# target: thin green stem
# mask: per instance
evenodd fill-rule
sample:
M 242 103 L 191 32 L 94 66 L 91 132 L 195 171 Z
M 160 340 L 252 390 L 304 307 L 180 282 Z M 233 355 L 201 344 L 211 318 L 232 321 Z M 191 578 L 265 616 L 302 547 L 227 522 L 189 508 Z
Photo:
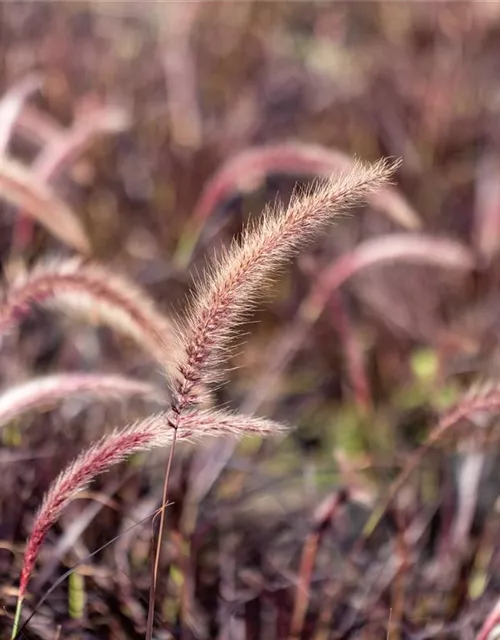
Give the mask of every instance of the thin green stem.
M 154 554 L 150 590 L 150 595 L 146 628 L 145 640 L 152 640 L 154 619 L 156 592 L 157 583 L 163 537 L 165 524 L 166 509 L 168 505 L 168 489 L 171 472 L 174 453 L 177 436 L 177 426 L 174 431 L 174 435 L 166 466 L 161 509 L 159 515 L 160 519 L 159 524 L 156 543 L 156 548 Z
M 23 597 L 19 596 L 17 601 L 15 614 L 14 619 L 11 636 L 11 640 L 15 640 L 16 637 L 19 630 L 22 606 L 23 601 Z

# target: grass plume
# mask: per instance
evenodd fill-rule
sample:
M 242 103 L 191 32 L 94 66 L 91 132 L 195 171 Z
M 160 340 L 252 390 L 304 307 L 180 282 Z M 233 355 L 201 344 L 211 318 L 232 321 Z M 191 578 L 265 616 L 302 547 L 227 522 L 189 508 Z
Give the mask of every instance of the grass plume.
M 56 522 L 62 511 L 79 491 L 83 490 L 91 480 L 132 454 L 170 445 L 174 437 L 171 416 L 165 412 L 152 415 L 121 430 L 117 430 L 103 437 L 99 442 L 80 454 L 59 476 L 49 489 L 33 524 L 32 531 L 25 553 L 19 588 L 19 601 L 23 600 L 32 571 L 40 548 L 50 527 Z M 195 440 L 205 436 L 242 436 L 246 434 L 265 435 L 282 432 L 283 426 L 269 420 L 248 417 L 217 411 L 206 410 L 198 412 L 186 412 L 181 420 L 178 439 L 187 440 Z
M 221 364 L 227 359 L 227 350 L 236 328 L 252 307 L 257 296 L 279 268 L 305 244 L 312 239 L 337 215 L 357 204 L 366 196 L 386 184 L 397 165 L 382 161 L 372 165 L 357 164 L 353 169 L 338 176 L 318 182 L 302 195 L 294 194 L 288 207 L 279 206 L 275 211 L 267 209 L 259 221 L 248 226 L 240 243 L 234 242 L 231 248 L 210 267 L 199 286 L 184 329 L 181 350 L 183 358 L 179 363 L 179 377 L 177 382 L 174 410 L 180 412 L 189 405 L 197 402 L 200 384 L 208 384 L 219 381 L 221 377 Z
M 225 162 L 204 187 L 193 214 L 193 219 L 202 222 L 215 211 L 218 205 L 233 193 L 239 191 L 247 191 L 249 186 L 253 188 L 267 176 L 273 174 L 317 176 L 327 179 L 337 172 L 355 170 L 356 164 L 352 157 L 341 151 L 317 145 L 290 141 L 285 143 L 271 144 L 245 149 L 241 153 L 233 155 Z M 421 227 L 421 221 L 417 213 L 399 192 L 386 186 L 376 192 L 367 195 L 371 203 L 383 212 L 397 224 L 409 229 L 415 229 Z
M 140 396 L 161 402 L 162 395 L 159 389 L 152 384 L 131 378 L 115 375 L 76 373 L 62 373 L 35 378 L 7 389 L 0 396 L 0 428 L 27 411 L 54 405 L 72 397 L 86 397 L 96 399 L 103 399 L 112 398 L 121 399 L 128 396 Z
M 6 291 L 0 309 L 0 335 L 14 325 L 27 314 L 31 306 L 38 305 L 58 308 L 70 314 L 87 319 L 95 323 L 104 324 L 133 340 L 159 362 L 169 378 L 173 373 L 173 355 L 176 350 L 177 339 L 172 325 L 166 316 L 159 311 L 150 297 L 132 282 L 95 264 L 84 264 L 75 258 L 64 261 L 42 264 L 35 268 L 28 275 L 11 286 Z
M 90 242 L 81 221 L 65 202 L 56 195 L 53 189 L 42 180 L 30 169 L 16 161 L 3 156 L 0 160 L 0 197 L 10 204 L 34 218 L 55 236 L 65 243 L 82 253 L 90 253 Z
M 357 165 L 353 158 L 340 150 L 316 144 L 289 141 L 246 148 L 239 153 L 232 154 L 209 179 L 204 186 L 179 245 L 177 259 L 181 265 L 187 265 L 205 222 L 222 204 L 238 193 L 246 193 L 260 187 L 270 175 L 305 176 L 327 180 L 340 172 L 355 171 Z M 418 213 L 398 190 L 388 185 L 381 185 L 380 189 L 366 194 L 368 203 L 397 225 L 410 230 L 414 230 L 422 227 L 422 221 Z
M 500 384 L 492 379 L 488 381 L 474 384 L 455 405 L 445 411 L 420 447 L 411 455 L 401 472 L 391 485 L 387 498 L 383 506 L 371 519 L 367 531 L 373 532 L 390 503 L 405 484 L 430 450 L 452 433 L 460 423 L 466 421 L 470 424 L 474 415 L 481 414 L 492 414 L 500 411 Z
M 24 78 L 13 86 L 4 94 L 0 100 L 0 157 L 5 155 L 7 151 L 12 138 L 16 122 L 26 100 L 33 93 L 41 87 L 41 79 L 38 74 L 32 73 Z

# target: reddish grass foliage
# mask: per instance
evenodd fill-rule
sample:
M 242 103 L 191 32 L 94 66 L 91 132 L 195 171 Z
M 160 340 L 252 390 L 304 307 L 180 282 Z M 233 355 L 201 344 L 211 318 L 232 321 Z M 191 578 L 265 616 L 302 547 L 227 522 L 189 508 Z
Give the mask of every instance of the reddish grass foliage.
M 19 320 L 30 304 L 53 302 L 98 318 L 130 335 L 157 356 L 167 374 L 176 369 L 177 375 L 173 382 L 174 396 L 169 412 L 151 416 L 124 429 L 104 436 L 101 441 L 80 455 L 55 481 L 48 492 L 35 520 L 25 553 L 13 635 L 18 631 L 22 604 L 38 553 L 48 531 L 69 501 L 97 475 L 134 453 L 175 443 L 176 438 L 189 439 L 204 435 L 239 435 L 279 433 L 283 428 L 273 421 L 207 411 L 190 411 L 191 407 L 199 403 L 201 388 L 220 379 L 220 370 L 228 358 L 228 348 L 237 327 L 255 304 L 255 299 L 279 268 L 301 247 L 316 236 L 331 219 L 385 184 L 397 166 L 383 161 L 373 165 L 356 164 L 353 169 L 315 185 L 301 195 L 295 195 L 288 206 L 266 210 L 259 222 L 246 229 L 239 244 L 234 243 L 211 267 L 200 282 L 185 325 L 177 330 L 180 337 L 178 346 L 170 323 L 137 288 L 96 266 L 85 266 L 73 261 L 36 269 L 24 281 L 8 289 L 0 315 L 3 330 Z M 24 398 L 26 408 L 46 399 L 86 387 L 82 378 L 53 379 L 42 390 L 30 388 L 8 394 L 4 413 L 12 416 L 20 413 L 19 397 Z M 122 385 L 129 393 L 133 388 L 128 382 L 114 380 L 114 392 Z M 94 391 L 105 392 L 98 379 L 93 379 Z M 169 474 L 167 470 L 163 504 L 167 503 L 167 489 Z M 152 595 L 154 601 L 154 579 Z
M 249 3 L 158 3 L 145 12 L 135 3 L 5 5 L 2 11 L 0 126 L 0 258 L 3 282 L 0 292 L 0 423 L 2 474 L 0 541 L 0 627 L 39 638 L 95 636 L 152 640 L 158 632 L 184 638 L 352 639 L 356 638 L 494 640 L 500 628 L 498 518 L 499 309 L 500 227 L 498 76 L 500 13 L 493 3 Z M 364 208 L 312 247 L 311 242 L 350 206 Z M 288 203 L 263 207 L 296 181 L 301 180 Z M 274 294 L 258 312 L 259 326 L 253 331 L 252 314 L 262 293 Z M 37 309 L 66 313 L 71 322 L 53 323 Z M 279 271 L 305 247 L 289 276 Z M 402 156 L 403 164 L 360 160 Z M 397 185 L 390 184 L 390 173 L 398 166 Z M 18 597 L 13 626 L 9 609 Z

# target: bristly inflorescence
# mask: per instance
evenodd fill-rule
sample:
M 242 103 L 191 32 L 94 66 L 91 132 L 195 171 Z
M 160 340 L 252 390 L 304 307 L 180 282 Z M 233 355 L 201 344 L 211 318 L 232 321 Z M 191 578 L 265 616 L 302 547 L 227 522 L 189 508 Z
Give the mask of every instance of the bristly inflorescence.
M 353 169 L 337 177 L 319 181 L 300 195 L 294 194 L 288 207 L 279 206 L 275 211 L 268 208 L 258 222 L 248 225 L 240 243 L 233 242 L 232 246 L 207 270 L 195 296 L 184 331 L 180 352 L 182 357 L 178 364 L 179 373 L 175 390 L 174 411 L 178 412 L 199 401 L 200 387 L 220 380 L 223 362 L 227 360 L 227 351 L 236 328 L 254 304 L 257 296 L 269 280 L 298 249 L 309 241 L 335 217 L 387 182 L 397 165 L 382 161 L 372 165 L 356 164 Z
M 21 599 L 24 595 L 40 547 L 49 529 L 76 493 L 84 489 L 93 478 L 134 453 L 170 445 L 174 437 L 174 431 L 165 412 L 161 412 L 134 423 L 121 430 L 117 430 L 105 436 L 96 444 L 79 455 L 74 462 L 63 471 L 51 486 L 36 517 L 25 553 L 19 591 Z M 283 430 L 283 426 L 271 420 L 247 417 L 220 411 L 207 411 L 187 412 L 182 416 L 178 438 L 184 440 L 194 440 L 208 436 L 214 437 L 227 436 L 241 437 L 245 435 L 261 435 L 278 434 Z

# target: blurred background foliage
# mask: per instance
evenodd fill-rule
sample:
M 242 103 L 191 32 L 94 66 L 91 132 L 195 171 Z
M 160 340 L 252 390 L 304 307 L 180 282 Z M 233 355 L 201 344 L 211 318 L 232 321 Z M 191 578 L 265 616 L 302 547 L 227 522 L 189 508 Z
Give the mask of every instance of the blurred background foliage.
M 102 105 L 113 105 L 127 114 L 127 127 L 97 139 L 63 165 L 50 184 L 77 214 L 90 238 L 90 256 L 126 274 L 149 291 L 165 312 L 179 314 L 192 282 L 214 250 L 239 233 L 244 222 L 278 197 L 287 200 L 296 181 L 307 184 L 316 171 L 301 157 L 305 144 L 368 160 L 390 155 L 404 159 L 394 182 L 400 198 L 392 207 L 369 204 L 344 218 L 282 275 L 245 332 L 244 343 L 231 363 L 230 382 L 216 391 L 220 404 L 273 417 L 294 426 L 287 438 L 262 443 L 249 438 L 234 451 L 225 443 L 178 448 L 158 604 L 158 638 L 472 638 L 499 592 L 498 451 L 494 411 L 475 412 L 428 448 L 395 497 L 389 489 L 438 424 L 440 414 L 462 399 L 471 385 L 494 391 L 499 370 L 500 324 L 500 4 L 495 2 L 244 2 L 3 3 L 0 7 L 0 85 L 5 95 L 30 74 L 39 73 L 40 86 L 25 103 L 6 152 L 36 171 L 36 155 L 60 132 Z M 141 402 L 103 408 L 70 398 L 62 407 L 15 421 L 2 431 L 0 506 L 0 568 L 5 626 L 12 606 L 16 571 L 34 510 L 54 475 L 90 441 L 106 429 L 147 412 Z M 64 638 L 142 638 L 148 598 L 150 527 L 146 522 L 84 564 L 54 591 L 27 628 L 26 637 L 53 638 L 59 624 Z M 32 602 L 65 570 L 159 506 L 163 455 L 136 458 L 101 479 L 68 510 L 46 544 Z M 3 387 L 38 374 L 64 370 L 95 370 L 126 373 L 161 383 L 160 374 L 142 353 L 108 331 L 62 320 L 50 312 L 35 312 L 0 351 L 0 376 Z M 352 276 L 325 296 L 322 306 L 305 317 L 304 338 L 280 364 L 275 347 L 294 325 L 303 302 L 335 262 L 370 240 L 390 236 L 399 258 L 363 267 L 354 260 Z M 45 256 L 68 255 L 73 251 L 5 203 L 0 216 L 0 261 L 7 280 Z M 205 217 L 196 216 L 203 193 L 220 167 L 249 149 L 281 143 L 290 144 L 271 168 L 236 165 Z M 430 238 L 444 239 L 462 249 L 464 265 L 447 266 Z M 423 237 L 421 263 L 405 259 L 406 235 Z M 300 156 L 289 170 L 290 148 Z

